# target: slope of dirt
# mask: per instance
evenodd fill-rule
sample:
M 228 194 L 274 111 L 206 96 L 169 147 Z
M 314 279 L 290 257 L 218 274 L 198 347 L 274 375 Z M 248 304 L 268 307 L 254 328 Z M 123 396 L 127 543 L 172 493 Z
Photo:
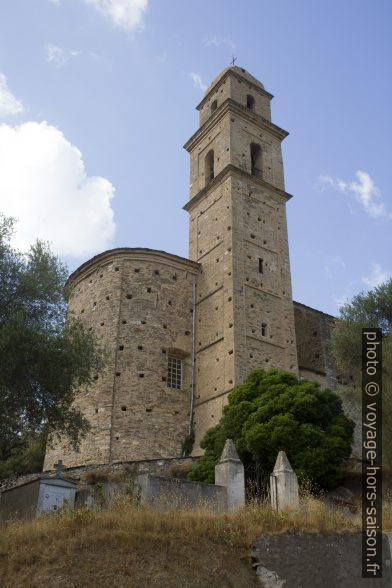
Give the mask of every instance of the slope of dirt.
M 360 523 L 328 507 L 321 501 L 311 498 L 301 501 L 300 508 L 295 511 L 277 513 L 266 507 L 251 505 L 235 513 L 215 514 L 206 510 L 158 512 L 146 507 L 128 502 L 97 510 L 85 508 L 24 522 L 16 522 L 0 526 L 0 588 L 84 587 L 109 588 L 148 588 L 152 587 L 171 588 L 252 588 L 261 586 L 252 565 L 250 554 L 252 542 L 262 533 L 273 533 L 302 531 L 315 532 L 338 530 L 357 530 Z M 384 528 L 392 522 L 389 508 L 384 521 Z
M 204 523 L 202 515 L 183 514 L 176 516 L 142 511 L 134 512 L 122 509 L 98 512 L 84 512 L 4 526 L 0 531 L 0 584 L 2 588 L 27 587 L 31 588 L 54 587 L 130 587 L 141 588 L 153 586 L 165 588 L 208 588 L 212 586 L 244 588 L 261 587 L 251 563 L 249 547 L 237 538 L 228 519 L 207 514 Z

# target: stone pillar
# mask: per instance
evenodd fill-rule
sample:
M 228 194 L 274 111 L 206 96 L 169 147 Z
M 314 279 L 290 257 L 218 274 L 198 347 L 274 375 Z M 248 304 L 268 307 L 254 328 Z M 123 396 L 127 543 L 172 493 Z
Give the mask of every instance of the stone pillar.
M 297 476 L 293 470 L 287 457 L 285 451 L 280 451 L 278 455 L 272 475 L 270 477 L 271 501 L 271 505 L 274 510 L 280 511 L 299 507 L 299 497 Z
M 239 457 L 232 439 L 227 439 L 221 456 L 219 464 L 215 466 L 215 484 L 226 487 L 227 491 L 227 510 L 233 511 L 238 509 L 245 505 L 245 486 L 244 467 Z

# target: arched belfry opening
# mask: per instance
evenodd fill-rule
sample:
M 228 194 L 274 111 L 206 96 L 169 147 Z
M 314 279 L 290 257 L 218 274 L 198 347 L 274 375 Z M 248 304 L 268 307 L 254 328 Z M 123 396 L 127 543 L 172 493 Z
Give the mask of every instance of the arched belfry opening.
M 253 96 L 251 95 L 247 95 L 246 100 L 246 105 L 249 110 L 254 111 L 255 107 L 255 100 Z
M 262 177 L 262 151 L 260 145 L 255 143 L 251 143 L 250 147 L 251 167 L 251 175 Z
M 211 149 L 207 154 L 205 158 L 205 180 L 206 186 L 213 179 L 215 175 L 214 166 L 214 151 Z
M 217 108 L 217 100 L 214 100 L 211 104 L 211 113 L 213 113 Z

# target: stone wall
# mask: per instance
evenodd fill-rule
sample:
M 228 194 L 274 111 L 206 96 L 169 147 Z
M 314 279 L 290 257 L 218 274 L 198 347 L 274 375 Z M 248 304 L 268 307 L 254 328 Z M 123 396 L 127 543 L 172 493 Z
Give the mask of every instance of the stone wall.
M 65 478 L 83 482 L 91 476 L 100 477 L 107 480 L 121 478 L 131 472 L 139 473 L 144 472 L 158 475 L 162 477 L 166 477 L 185 478 L 187 474 L 192 468 L 199 458 L 195 457 L 185 457 L 183 458 L 176 458 L 120 462 L 109 464 L 92 464 L 73 467 L 66 467 L 62 475 Z M 33 473 L 22 476 L 0 480 L 0 496 L 3 491 L 14 487 L 30 483 L 38 478 L 46 477 L 47 473 Z M 54 468 L 48 466 L 48 472 L 54 472 Z
M 135 464 L 133 468 L 128 473 L 124 470 L 122 476 L 106 475 L 99 476 L 99 472 L 95 472 L 93 477 L 85 472 L 83 479 L 85 485 L 78 491 L 77 504 L 82 505 L 93 505 L 97 498 L 95 482 L 101 482 L 99 499 L 108 504 L 117 498 L 125 495 L 132 499 L 162 510 L 177 508 L 186 509 L 207 509 L 215 512 L 234 511 L 245 506 L 245 486 L 244 467 L 240 460 L 232 440 L 227 438 L 219 463 L 215 466 L 215 485 L 189 481 L 178 477 L 180 472 L 185 473 L 184 465 L 188 466 L 192 464 L 192 459 L 186 458 L 181 464 L 177 464 L 177 473 L 171 465 L 172 476 L 168 477 L 158 476 Z
M 133 470 L 137 473 L 149 473 L 158 475 L 162 477 L 176 477 L 180 478 L 186 476 L 198 459 L 197 457 L 186 457 L 182 458 L 173 458 L 145 460 L 131 461 L 108 464 L 93 464 L 76 467 L 65 468 L 65 476 L 73 479 L 82 480 L 91 472 L 110 478 Z
M 69 282 L 72 288 L 68 312 L 82 319 L 87 328 L 94 332 L 101 341 L 107 354 L 108 362 L 104 373 L 98 376 L 92 385 L 79 391 L 75 404 L 89 420 L 92 428 L 81 444 L 80 452 L 73 451 L 67 443 L 54 441 L 53 448 L 48 447 L 44 469 L 50 469 L 59 458 L 68 466 L 181 456 L 182 444 L 188 432 L 190 401 L 192 390 L 192 374 L 193 286 L 199 267 L 196 263 L 162 252 L 140 249 L 117 249 L 99 255 L 83 265 L 71 276 Z M 171 354 L 182 359 L 182 389 L 168 387 L 168 358 Z
M 11 491 L 2 493 L 6 489 L 2 487 L 2 492 L 0 492 L 0 522 L 5 522 L 14 519 L 31 519 L 36 516 L 39 492 L 40 490 L 40 478 L 35 474 L 30 480 L 20 484 L 15 484 L 15 488 Z
M 185 480 L 165 478 L 150 474 L 143 474 L 138 476 L 137 483 L 140 489 L 142 503 L 149 505 L 162 510 L 166 510 L 174 508 L 189 509 L 199 508 L 211 510 L 214 512 L 222 512 L 226 510 L 227 506 L 227 489 L 222 486 L 189 481 Z
M 288 588 L 295 587 L 329 588 L 336 587 L 352 588 L 373 586 L 378 587 L 388 587 L 392 585 L 392 533 L 383 533 L 383 579 L 362 579 L 361 545 L 362 537 L 360 533 L 349 533 L 327 532 L 325 533 L 299 533 L 263 534 L 253 544 L 252 555 L 258 576 L 263 586 L 279 588 L 284 586 Z
M 337 381 L 336 366 L 331 353 L 331 335 L 335 320 L 333 316 L 327 314 L 297 302 L 294 302 L 295 331 L 296 335 L 298 360 L 299 374 L 302 378 L 318 381 L 322 386 L 336 389 Z
M 335 317 L 294 301 L 294 310 L 296 337 L 298 354 L 299 375 L 303 378 L 319 382 L 322 387 L 327 387 L 333 390 L 341 397 L 343 409 L 346 415 L 354 421 L 355 426 L 351 457 L 346 463 L 344 467 L 347 472 L 355 472 L 360 471 L 362 455 L 361 442 L 361 408 L 358 396 L 349 385 L 341 383 L 342 379 L 338 373 L 331 349 L 331 336 L 335 322 Z

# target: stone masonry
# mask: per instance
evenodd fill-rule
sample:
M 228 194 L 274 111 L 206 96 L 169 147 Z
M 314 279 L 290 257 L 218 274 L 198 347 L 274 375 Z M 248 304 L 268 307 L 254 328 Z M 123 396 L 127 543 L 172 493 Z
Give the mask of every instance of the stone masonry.
M 87 416 L 92 428 L 77 453 L 63 440 L 53 440 L 47 451 L 44 469 L 48 471 L 59 458 L 69 467 L 181 457 L 184 442 L 192 426 L 195 436 L 193 456 L 202 454 L 199 443 L 205 432 L 219 421 L 230 390 L 245 379 L 250 370 L 257 368 L 281 368 L 334 388 L 336 377 L 329 346 L 333 317 L 292 301 L 286 213 L 286 203 L 292 196 L 285 191 L 281 143 L 288 133 L 271 122 L 271 95 L 262 84 L 242 68 L 234 66 L 227 68 L 212 82 L 199 106 L 200 127 L 184 146 L 190 155 L 190 198 L 184 209 L 189 212 L 189 260 L 165 252 L 139 248 L 120 248 L 102 253 L 85 263 L 70 276 L 69 314 L 80 318 L 101 341 L 108 358 L 106 369 L 88 388 L 79 390 L 75 404 Z
M 57 443 L 47 450 L 44 469 L 50 469 L 59 457 L 69 467 L 85 464 L 162 458 L 180 456 L 182 444 L 188 433 L 192 378 L 191 356 L 192 352 L 193 286 L 198 269 L 197 263 L 166 253 L 144 249 L 129 249 L 125 248 L 106 252 L 95 257 L 72 274 L 69 281 L 72 291 L 69 303 L 69 313 L 83 319 L 86 326 L 96 334 L 103 344 L 108 356 L 108 362 L 104 373 L 88 389 L 80 390 L 75 405 L 83 411 L 93 428 L 81 444 L 80 452 L 75 452 L 65 443 Z M 167 384 L 168 356 L 182 358 L 182 389 L 169 388 Z
M 230 390 L 244 379 L 251 369 L 275 367 L 298 372 L 285 206 L 290 196 L 284 189 L 281 142 L 288 134 L 271 122 L 270 101 L 272 97 L 256 79 L 240 67 L 228 67 L 214 80 L 199 106 L 201 127 L 185 145 L 191 157 L 190 186 L 190 200 L 184 208 L 190 212 L 190 258 L 202 264 L 197 289 L 195 413 L 196 453 L 198 444 L 207 429 L 218 423 Z
M 335 389 L 337 384 L 337 378 L 336 369 L 331 352 L 331 333 L 334 326 L 335 318 L 332 316 L 294 301 L 294 311 L 299 373 L 300 377 L 317 381 L 324 387 Z

